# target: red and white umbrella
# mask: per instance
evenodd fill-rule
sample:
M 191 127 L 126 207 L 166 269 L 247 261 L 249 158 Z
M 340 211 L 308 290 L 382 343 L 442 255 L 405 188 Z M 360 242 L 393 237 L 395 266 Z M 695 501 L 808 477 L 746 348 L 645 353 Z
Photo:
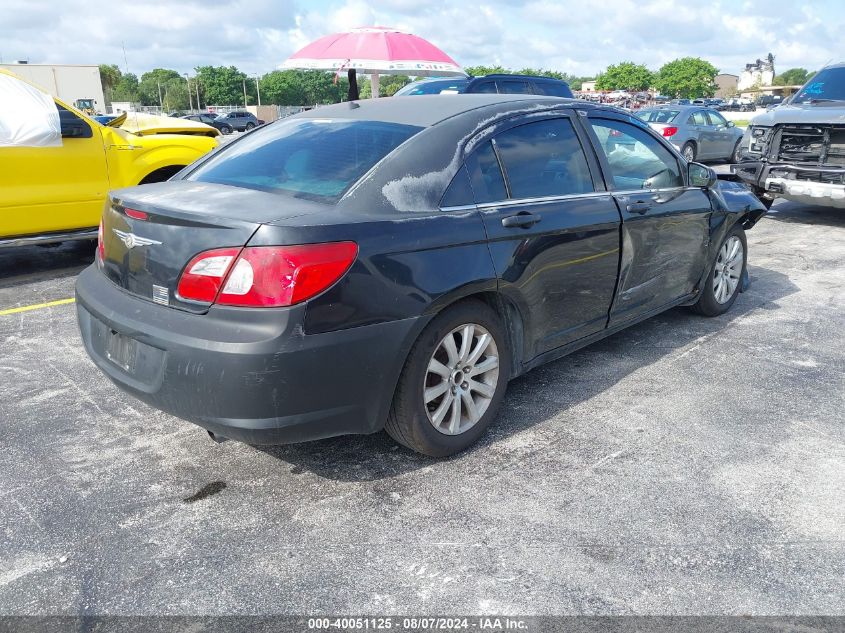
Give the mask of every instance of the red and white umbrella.
M 378 96 L 378 79 L 380 74 L 402 74 L 416 76 L 444 76 L 467 75 L 453 59 L 440 49 L 421 37 L 389 27 L 374 26 L 357 28 L 347 32 L 336 33 L 319 38 L 295 53 L 282 64 L 286 68 L 343 71 L 353 70 L 359 73 L 371 75 L 373 97 Z

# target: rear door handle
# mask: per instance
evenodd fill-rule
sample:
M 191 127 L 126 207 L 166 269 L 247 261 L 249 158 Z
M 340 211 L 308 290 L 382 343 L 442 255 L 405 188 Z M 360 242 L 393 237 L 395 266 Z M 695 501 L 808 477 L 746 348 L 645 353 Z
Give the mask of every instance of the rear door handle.
M 534 214 L 526 212 L 521 212 L 515 215 L 506 217 L 501 220 L 503 227 L 510 228 L 514 227 L 527 228 L 532 226 L 537 223 L 542 219 L 540 214 Z
M 630 213 L 635 213 L 644 214 L 653 206 L 649 203 L 644 201 L 636 201 L 627 205 L 627 211 Z

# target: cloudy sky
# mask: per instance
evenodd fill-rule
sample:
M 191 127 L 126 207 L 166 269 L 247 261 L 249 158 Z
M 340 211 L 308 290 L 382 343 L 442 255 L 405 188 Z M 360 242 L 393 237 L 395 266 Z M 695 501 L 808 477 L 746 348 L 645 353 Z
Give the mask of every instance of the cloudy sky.
M 138 74 L 155 67 L 174 68 L 184 73 L 199 65 L 234 65 L 252 75 L 272 71 L 291 53 L 323 34 L 358 26 L 379 24 L 411 31 L 434 42 L 463 65 L 496 64 L 514 68 L 543 67 L 579 75 L 592 75 L 614 62 L 629 60 L 657 69 L 664 62 L 686 55 L 705 57 L 723 72 L 738 73 L 744 64 L 773 52 L 778 72 L 797 65 L 814 70 L 828 62 L 845 59 L 841 36 L 845 31 L 845 0 L 527 0 L 448 0 L 173 0 L 114 0 L 107 2 L 83 0 L 0 0 L 0 57 L 6 63 L 25 58 L 32 63 L 116 63 Z

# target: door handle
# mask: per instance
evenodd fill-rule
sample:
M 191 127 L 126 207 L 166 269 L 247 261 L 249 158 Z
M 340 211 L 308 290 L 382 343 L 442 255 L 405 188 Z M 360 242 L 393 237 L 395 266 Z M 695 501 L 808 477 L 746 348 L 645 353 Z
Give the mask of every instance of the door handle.
M 627 205 L 627 211 L 630 213 L 634 213 L 645 214 L 651 208 L 651 204 L 647 202 L 643 201 L 636 201 Z
M 515 227 L 528 228 L 541 221 L 541 214 L 534 214 L 526 212 L 521 212 L 515 215 L 506 217 L 501 220 L 503 227 L 510 228 Z

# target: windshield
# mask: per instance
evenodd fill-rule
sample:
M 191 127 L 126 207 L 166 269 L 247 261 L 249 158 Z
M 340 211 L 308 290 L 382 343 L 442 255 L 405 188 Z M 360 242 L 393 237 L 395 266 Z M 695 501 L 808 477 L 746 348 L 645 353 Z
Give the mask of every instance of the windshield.
M 635 115 L 642 120 L 649 123 L 668 123 L 674 120 L 679 113 L 679 110 L 667 110 L 662 109 L 658 110 L 641 110 Z
M 452 79 L 420 82 L 407 85 L 395 93 L 395 96 L 408 96 L 434 94 L 439 94 L 443 92 L 455 92 L 460 93 L 464 92 L 468 83 L 468 79 Z
M 808 103 L 816 100 L 823 101 L 845 101 L 845 67 L 836 67 L 822 70 L 808 81 L 800 91 L 792 98 L 791 103 Z
M 187 180 L 222 184 L 283 193 L 320 202 L 334 202 L 374 165 L 423 128 L 386 122 L 333 119 L 292 119 L 270 125 L 225 149 L 204 163 L 188 176 Z

